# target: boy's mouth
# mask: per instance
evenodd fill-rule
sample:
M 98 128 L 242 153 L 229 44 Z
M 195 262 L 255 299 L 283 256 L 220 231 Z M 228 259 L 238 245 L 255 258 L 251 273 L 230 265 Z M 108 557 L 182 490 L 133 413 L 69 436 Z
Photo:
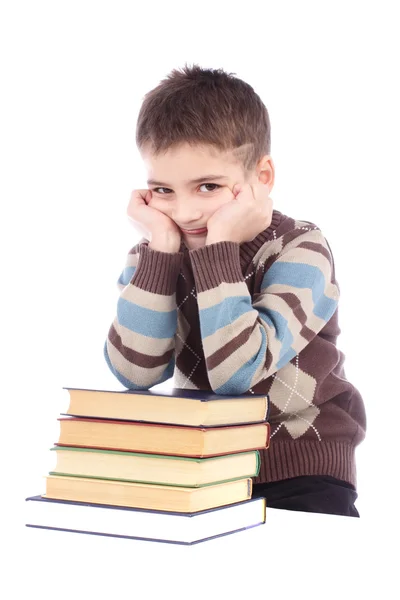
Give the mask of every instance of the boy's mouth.
M 181 231 L 186 234 L 189 235 L 201 235 L 207 233 L 207 228 L 203 228 L 188 230 L 181 228 Z

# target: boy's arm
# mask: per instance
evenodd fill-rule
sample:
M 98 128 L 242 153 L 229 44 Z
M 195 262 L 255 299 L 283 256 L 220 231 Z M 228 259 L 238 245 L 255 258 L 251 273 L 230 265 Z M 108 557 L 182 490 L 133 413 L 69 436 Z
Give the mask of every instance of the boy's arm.
M 172 377 L 175 365 L 174 348 L 177 323 L 176 286 L 183 257 L 183 253 L 168 253 L 149 249 L 147 240 L 142 240 L 129 252 L 125 268 L 118 279 L 118 286 L 121 292 L 117 305 L 117 314 L 110 328 L 104 348 L 105 359 L 112 372 L 123 385 L 129 389 L 147 389 Z
M 221 242 L 209 245 L 190 253 L 196 283 L 201 332 L 209 381 L 213 390 L 220 394 L 243 394 L 259 382 L 267 378 L 287 364 L 318 334 L 333 315 L 338 305 L 339 289 L 335 283 L 333 259 L 327 242 L 319 230 L 315 229 L 298 235 L 284 247 L 269 256 L 267 250 L 261 259 L 268 262 L 269 268 L 261 262 L 253 268 L 263 268 L 263 275 L 260 293 L 255 295 L 253 302 L 243 277 L 240 263 L 239 244 L 232 242 Z

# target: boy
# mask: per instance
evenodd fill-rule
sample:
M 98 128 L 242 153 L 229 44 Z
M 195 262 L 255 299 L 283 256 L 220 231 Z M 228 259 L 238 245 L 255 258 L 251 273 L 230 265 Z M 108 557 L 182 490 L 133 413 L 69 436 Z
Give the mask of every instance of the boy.
M 174 71 L 146 96 L 138 117 L 136 142 L 148 172 L 148 189 L 133 191 L 127 212 L 144 237 L 131 251 L 118 282 L 121 291 L 115 320 L 110 328 L 104 351 L 109 368 L 123 385 L 131 389 L 147 389 L 174 376 L 175 387 L 210 390 L 220 394 L 269 393 L 271 402 L 271 441 L 269 449 L 261 452 L 262 463 L 259 476 L 254 479 L 253 496 L 266 496 L 269 507 L 359 516 L 354 504 L 356 493 L 355 447 L 364 439 L 366 424 L 364 405 L 360 393 L 345 377 L 342 352 L 337 348 L 339 291 L 330 247 L 317 225 L 289 217 L 273 209 L 270 195 L 274 182 L 274 166 L 270 154 L 270 124 L 267 109 L 250 85 L 221 70 L 203 70 L 197 65 Z

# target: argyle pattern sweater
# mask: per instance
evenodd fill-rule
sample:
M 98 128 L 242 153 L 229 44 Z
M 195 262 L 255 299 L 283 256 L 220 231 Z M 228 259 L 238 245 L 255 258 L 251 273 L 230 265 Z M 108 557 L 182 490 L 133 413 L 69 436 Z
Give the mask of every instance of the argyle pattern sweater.
M 116 378 L 128 389 L 148 389 L 171 378 L 176 387 L 207 390 L 220 394 L 270 394 L 271 447 L 261 452 L 261 469 L 254 483 L 271 482 L 302 475 L 329 475 L 356 485 L 355 448 L 365 437 L 366 421 L 364 405 L 360 392 L 346 378 L 343 365 L 345 357 L 336 344 L 339 333 L 338 314 L 339 287 L 335 277 L 334 261 L 327 241 L 318 227 L 309 222 L 296 220 L 274 209 L 271 225 L 248 243 L 221 242 L 190 251 L 182 241 L 179 252 L 172 254 L 152 250 L 144 238 L 129 251 L 125 267 L 118 280 L 120 292 L 115 319 L 110 328 L 104 348 L 105 360 Z

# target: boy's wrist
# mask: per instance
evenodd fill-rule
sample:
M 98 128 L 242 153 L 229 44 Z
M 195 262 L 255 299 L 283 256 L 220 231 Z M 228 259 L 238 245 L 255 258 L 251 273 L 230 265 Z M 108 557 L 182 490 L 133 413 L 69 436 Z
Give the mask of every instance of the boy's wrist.
M 189 254 L 191 261 L 197 292 L 209 291 L 212 288 L 217 288 L 222 282 L 229 283 L 242 283 L 244 280 L 240 260 L 240 248 L 239 244 L 232 242 L 226 242 L 223 244 L 206 245 L 196 250 L 191 250 Z
M 230 236 L 226 235 L 221 235 L 215 234 L 217 235 L 207 236 L 205 245 L 209 245 L 218 243 L 223 242 L 231 242 L 235 240 L 230 239 Z
M 169 253 L 164 250 L 154 251 L 147 244 L 143 244 L 140 250 L 138 263 L 134 274 L 131 280 L 131 284 L 144 290 L 155 294 L 170 295 L 176 291 L 177 280 L 179 276 L 183 258 L 183 253 L 179 252 L 175 253 Z
M 165 236 L 157 238 L 152 239 L 149 244 L 149 248 L 156 251 L 168 253 L 178 253 L 180 249 L 181 239 L 176 238 L 166 235 Z

